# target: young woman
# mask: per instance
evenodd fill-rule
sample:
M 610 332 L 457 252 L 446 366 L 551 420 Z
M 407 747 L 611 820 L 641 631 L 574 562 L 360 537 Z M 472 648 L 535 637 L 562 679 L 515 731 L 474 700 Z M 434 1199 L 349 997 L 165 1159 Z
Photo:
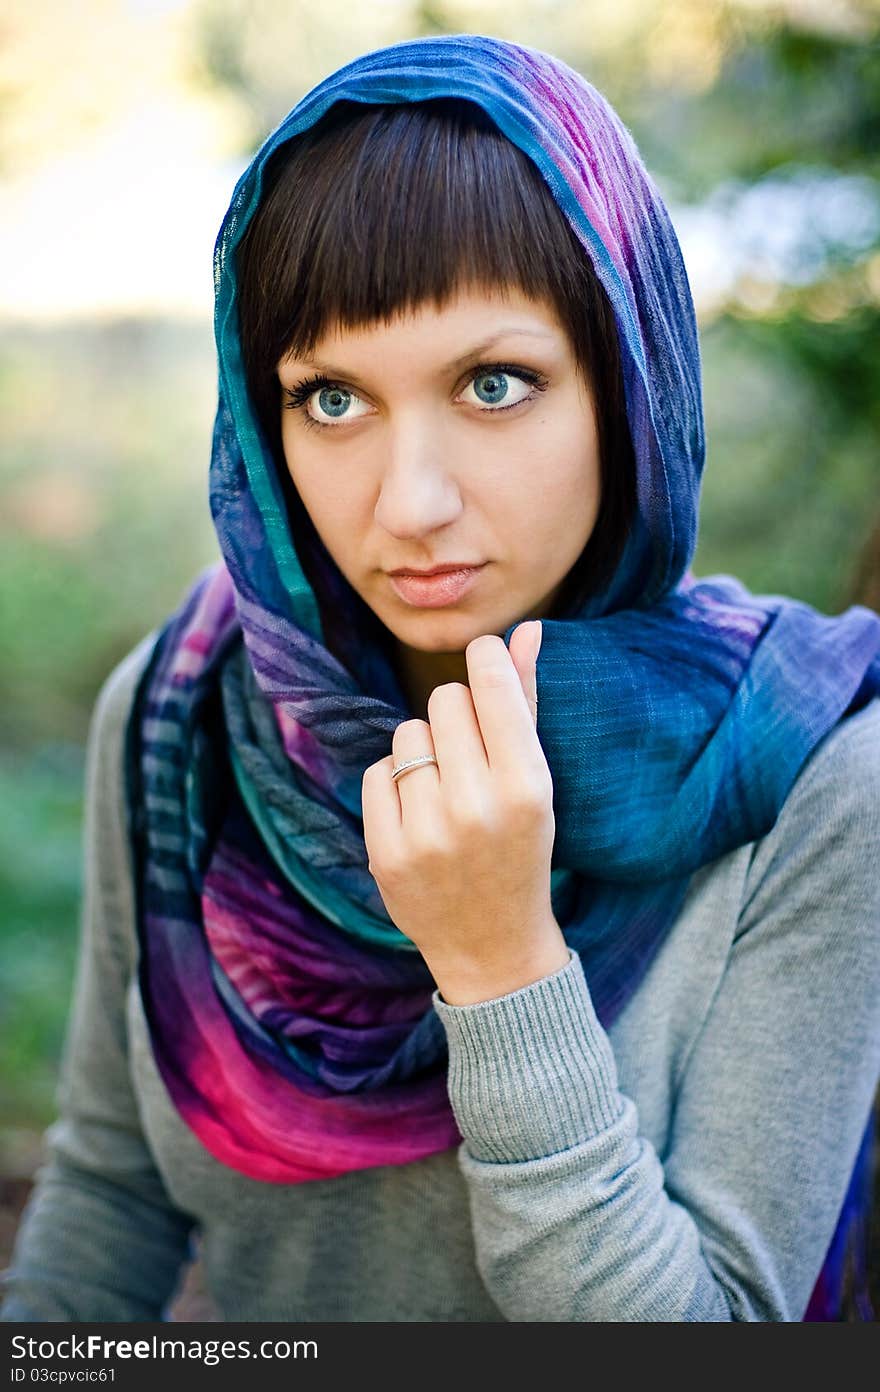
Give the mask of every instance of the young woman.
M 408 42 L 365 55 L 316 86 L 268 139 L 237 186 L 216 250 L 216 330 L 221 382 L 211 465 L 211 504 L 223 558 L 106 682 L 89 739 L 85 930 L 58 1119 L 7 1277 L 6 1319 L 153 1320 L 166 1310 L 197 1235 L 212 1299 L 224 1320 L 700 1321 L 871 1318 L 864 1267 L 872 1104 L 880 1070 L 880 616 L 859 604 L 832 618 L 786 596 L 755 596 L 732 577 L 691 574 L 704 450 L 697 334 L 687 278 L 669 218 L 628 134 L 601 95 L 558 59 L 489 37 L 461 35 Z

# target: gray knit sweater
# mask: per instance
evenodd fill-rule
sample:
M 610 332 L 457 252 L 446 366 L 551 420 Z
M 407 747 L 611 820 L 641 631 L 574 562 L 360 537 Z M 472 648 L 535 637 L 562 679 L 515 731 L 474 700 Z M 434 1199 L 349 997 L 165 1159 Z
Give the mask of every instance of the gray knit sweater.
M 163 1317 L 198 1234 L 209 1289 L 221 1319 L 247 1321 L 796 1321 L 801 1319 L 834 1229 L 880 1071 L 880 698 L 826 735 L 803 768 L 771 832 L 698 870 L 678 919 L 638 991 L 607 1033 L 597 1019 L 579 957 L 537 983 L 497 999 L 459 1008 L 433 997 L 449 1038 L 449 1095 L 464 1140 L 460 1146 L 415 1163 L 364 1170 L 326 1181 L 286 1185 L 254 1181 L 215 1161 L 180 1119 L 155 1068 L 134 976 L 136 943 L 121 764 L 122 736 L 135 681 L 150 651 L 152 634 L 109 676 L 94 711 L 88 750 L 82 947 L 62 1077 L 59 1120 L 48 1131 L 46 1160 L 19 1232 L 2 1311 L 5 1320 L 152 1320 Z

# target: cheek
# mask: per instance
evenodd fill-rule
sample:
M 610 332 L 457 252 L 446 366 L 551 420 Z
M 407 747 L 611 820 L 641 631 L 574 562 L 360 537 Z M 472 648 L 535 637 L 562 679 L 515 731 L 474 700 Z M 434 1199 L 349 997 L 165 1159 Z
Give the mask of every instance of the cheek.
M 504 518 L 509 531 L 529 534 L 532 551 L 547 546 L 569 550 L 584 545 L 595 523 L 600 501 L 600 470 L 595 434 L 587 421 L 582 429 L 556 428 L 548 421 L 545 429 L 535 431 L 529 447 L 520 457 L 522 463 L 512 471 L 509 463 L 493 499 L 493 510 L 499 521 Z
M 321 457 L 320 451 L 310 447 L 310 439 L 301 437 L 309 433 L 304 428 L 292 422 L 282 440 L 287 470 L 302 503 L 322 537 L 327 528 L 332 528 L 334 520 L 346 507 L 345 491 L 339 487 L 340 479 Z
M 315 463 L 304 458 L 300 451 L 295 466 L 288 468 L 292 481 L 319 537 L 342 572 L 351 580 L 351 572 L 362 552 L 361 542 L 369 529 L 372 510 L 368 488 L 354 489 L 344 471 L 329 468 L 325 460 Z

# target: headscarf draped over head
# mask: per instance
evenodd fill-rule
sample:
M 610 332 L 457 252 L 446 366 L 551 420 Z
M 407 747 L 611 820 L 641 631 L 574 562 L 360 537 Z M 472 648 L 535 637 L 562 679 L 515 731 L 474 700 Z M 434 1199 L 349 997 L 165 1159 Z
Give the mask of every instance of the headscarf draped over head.
M 472 101 L 534 162 L 588 255 L 614 311 L 637 475 L 637 517 L 614 577 L 570 619 L 545 620 L 538 664 L 539 734 L 554 784 L 553 908 L 568 944 L 580 954 L 598 1017 L 607 1028 L 637 989 L 680 909 L 695 869 L 770 830 L 802 765 L 823 736 L 880 691 L 880 617 L 858 604 L 832 618 L 786 596 L 753 595 L 732 575 L 696 579 L 688 568 L 694 550 L 704 448 L 699 353 L 694 310 L 682 255 L 667 212 L 628 132 L 601 94 L 563 61 L 496 38 L 464 34 L 403 42 L 362 56 L 330 75 L 305 96 L 265 141 L 236 187 L 214 251 L 219 392 L 210 470 L 210 499 L 223 561 L 202 575 L 163 628 L 140 686 L 129 726 L 127 770 L 138 901 L 140 985 L 157 1065 L 180 1116 L 219 1161 L 264 1182 L 297 1183 L 425 1157 L 461 1140 L 446 1094 L 446 1036 L 432 1004 L 433 981 L 416 947 L 390 920 L 368 867 L 359 800 L 364 769 L 387 754 L 407 707 L 389 660 L 362 638 L 357 597 L 325 552 L 313 559 L 333 600 L 334 651 L 325 644 L 325 621 L 295 546 L 277 473 L 246 386 L 239 332 L 235 250 L 261 199 L 266 162 L 278 147 L 311 127 L 337 101 L 390 105 L 451 96 Z M 833 1318 L 852 1237 L 865 1215 L 871 1126 L 807 1318 Z

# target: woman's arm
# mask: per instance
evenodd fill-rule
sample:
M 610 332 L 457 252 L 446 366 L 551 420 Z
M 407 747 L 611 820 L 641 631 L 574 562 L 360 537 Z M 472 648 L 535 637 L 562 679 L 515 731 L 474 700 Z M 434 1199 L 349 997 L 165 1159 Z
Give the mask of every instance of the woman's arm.
M 124 727 L 134 683 L 152 647 L 152 634 L 114 670 L 103 686 L 91 721 L 86 764 L 84 848 L 84 895 L 77 975 L 59 1090 L 60 1116 L 45 1137 L 48 1155 L 22 1219 L 10 1270 L 6 1274 L 2 1319 L 10 1321 L 139 1321 L 160 1319 L 176 1287 L 188 1250 L 191 1221 L 171 1205 L 143 1135 L 128 1070 L 125 1000 L 134 965 L 132 889 L 122 796 L 122 750 Z
M 512 1321 L 800 1321 L 832 1238 L 880 1073 L 880 700 L 827 735 L 802 771 L 770 833 L 755 845 L 734 942 L 713 1005 L 691 1051 L 677 1091 L 665 1161 L 641 1135 L 635 1104 L 619 1090 L 612 1046 L 594 1011 L 578 957 L 553 975 L 508 996 L 454 1008 L 434 997 L 450 1043 L 449 1093 L 464 1140 L 458 1160 L 469 1187 L 478 1266 L 494 1300 Z

